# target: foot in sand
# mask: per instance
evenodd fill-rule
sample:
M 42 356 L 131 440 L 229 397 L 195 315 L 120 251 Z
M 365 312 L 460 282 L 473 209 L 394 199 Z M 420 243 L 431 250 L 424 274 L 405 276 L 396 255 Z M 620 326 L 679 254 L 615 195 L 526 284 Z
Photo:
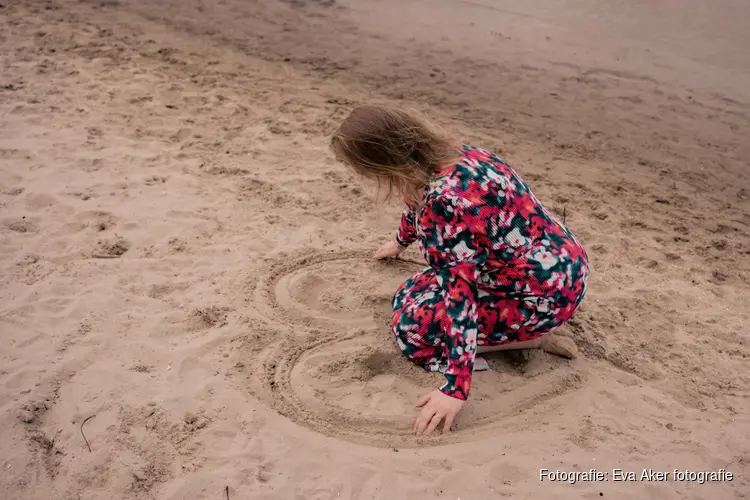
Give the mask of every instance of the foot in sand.
M 569 337 L 553 334 L 549 334 L 541 337 L 540 348 L 545 352 L 567 358 L 572 358 L 576 357 L 578 350 L 577 346 L 573 340 Z
M 549 333 L 540 337 L 530 340 L 523 341 L 500 345 L 488 346 L 478 346 L 477 350 L 477 354 L 492 352 L 507 351 L 514 351 L 528 349 L 541 349 L 546 352 L 567 358 L 573 358 L 577 356 L 578 349 L 574 341 L 569 337 L 553 333 Z

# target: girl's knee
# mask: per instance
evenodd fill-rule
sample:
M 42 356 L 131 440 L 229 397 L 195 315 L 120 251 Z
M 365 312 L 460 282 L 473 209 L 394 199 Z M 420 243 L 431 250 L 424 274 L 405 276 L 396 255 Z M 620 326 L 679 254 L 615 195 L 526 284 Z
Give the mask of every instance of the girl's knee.
M 401 350 L 408 356 L 413 352 L 435 347 L 436 338 L 434 334 L 430 334 L 429 330 L 425 328 L 417 329 L 414 324 L 407 324 L 399 320 L 398 315 L 394 315 L 394 319 L 392 327 L 392 331 Z

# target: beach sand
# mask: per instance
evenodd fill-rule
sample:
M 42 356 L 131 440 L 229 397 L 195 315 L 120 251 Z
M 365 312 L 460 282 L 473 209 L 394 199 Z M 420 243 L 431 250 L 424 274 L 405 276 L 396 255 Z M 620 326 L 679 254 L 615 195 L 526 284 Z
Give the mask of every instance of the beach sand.
M 750 330 L 750 59 L 750 5 L 741 1 L 638 2 L 462 0 L 383 1 L 1 0 L 0 17 L 0 497 L 7 499 L 478 499 L 505 498 L 730 499 L 750 496 Z M 423 266 L 415 248 L 398 262 L 374 262 L 370 254 L 395 234 L 401 207 L 376 205 L 373 188 L 333 161 L 326 139 L 351 108 L 366 102 L 418 109 L 464 142 L 494 150 L 518 170 L 545 205 L 571 228 L 589 250 L 593 267 L 588 298 L 564 332 L 576 339 L 582 355 L 571 362 L 536 352 L 520 364 L 501 354 L 487 355 L 492 370 L 475 374 L 470 401 L 450 435 L 415 438 L 410 434 L 417 399 L 443 382 L 402 359 L 388 329 L 390 298 L 396 286 Z M 615 481 L 611 471 L 730 471 L 734 480 L 701 484 L 684 481 Z M 539 469 L 607 472 L 609 481 L 541 482 Z

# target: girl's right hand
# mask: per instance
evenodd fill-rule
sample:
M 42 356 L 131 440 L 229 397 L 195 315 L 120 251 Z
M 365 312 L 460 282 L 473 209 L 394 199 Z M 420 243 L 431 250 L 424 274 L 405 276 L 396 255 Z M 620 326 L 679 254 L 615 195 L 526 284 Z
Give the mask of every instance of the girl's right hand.
M 394 257 L 399 255 L 405 248 L 400 245 L 395 241 L 390 241 L 379 248 L 375 253 L 373 257 L 376 259 L 381 259 L 389 257 Z

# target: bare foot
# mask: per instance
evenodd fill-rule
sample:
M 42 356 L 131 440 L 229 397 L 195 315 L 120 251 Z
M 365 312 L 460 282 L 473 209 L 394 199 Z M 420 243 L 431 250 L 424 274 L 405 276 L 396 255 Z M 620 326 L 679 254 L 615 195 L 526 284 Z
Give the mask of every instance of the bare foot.
M 572 358 L 576 357 L 578 350 L 577 346 L 573 340 L 569 337 L 553 334 L 548 334 L 541 338 L 540 348 L 546 352 L 567 358 Z

